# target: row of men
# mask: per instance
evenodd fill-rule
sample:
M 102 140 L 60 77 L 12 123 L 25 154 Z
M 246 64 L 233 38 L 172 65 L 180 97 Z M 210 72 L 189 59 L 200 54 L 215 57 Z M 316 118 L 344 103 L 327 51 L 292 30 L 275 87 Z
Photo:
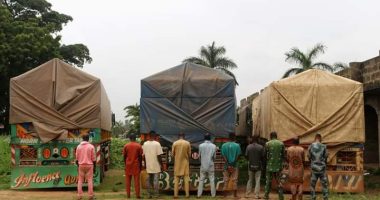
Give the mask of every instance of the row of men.
M 253 177 L 255 177 L 255 188 L 254 193 L 256 198 L 259 198 L 261 170 L 263 172 L 263 166 L 266 165 L 266 176 L 265 193 L 264 198 L 269 200 L 269 194 L 273 177 L 277 182 L 278 188 L 279 200 L 283 200 L 283 188 L 284 180 L 282 177 L 283 163 L 286 159 L 289 164 L 288 180 L 291 185 L 292 199 L 302 199 L 302 193 L 304 162 L 304 150 L 299 144 L 298 138 L 293 139 L 293 146 L 289 147 L 286 154 L 284 144 L 277 137 L 277 132 L 270 133 L 271 140 L 266 143 L 264 147 L 257 143 L 257 138 L 251 138 L 251 143 L 247 146 L 245 154 L 248 160 L 248 171 L 249 179 L 247 184 L 246 197 L 250 194 L 252 189 Z M 127 197 L 130 198 L 130 189 L 132 176 L 134 180 L 136 198 L 141 198 L 140 189 L 140 174 L 142 167 L 142 161 L 144 160 L 146 171 L 148 175 L 147 181 L 149 198 L 157 198 L 159 194 L 159 175 L 163 169 L 161 157 L 163 153 L 160 143 L 156 141 L 157 134 L 152 130 L 148 135 L 149 140 L 145 141 L 142 146 L 136 141 L 136 135 L 130 135 L 130 143 L 126 144 L 123 149 L 123 155 L 125 166 L 126 187 Z M 323 187 L 323 198 L 328 199 L 328 182 L 326 174 L 327 151 L 326 146 L 321 143 L 321 135 L 317 134 L 315 138 L 315 142 L 311 144 L 308 150 L 308 156 L 311 163 L 311 195 L 312 199 L 316 199 L 315 192 L 315 186 L 318 179 L 320 179 Z M 189 142 L 185 140 L 185 135 L 180 132 L 178 140 L 173 143 L 172 148 L 172 152 L 174 159 L 174 198 L 178 198 L 179 180 L 182 176 L 183 180 L 186 197 L 189 197 L 189 161 L 191 153 L 191 146 Z M 223 190 L 227 196 L 228 183 L 231 182 L 234 196 L 237 197 L 237 182 L 239 173 L 239 169 L 237 163 L 241 154 L 241 147 L 236 141 L 235 134 L 230 134 L 230 141 L 223 144 L 220 150 L 225 162 L 223 174 Z M 201 198 L 206 175 L 210 181 L 211 196 L 215 197 L 216 193 L 215 185 L 214 164 L 217 149 L 216 145 L 211 142 L 211 136 L 206 134 L 203 143 L 199 145 L 199 155 L 201 163 L 200 170 L 200 178 L 198 188 L 197 197 Z M 92 169 L 89 163 L 95 161 L 88 141 L 88 137 L 83 137 L 84 141 L 77 148 L 76 154 L 79 167 L 78 190 L 78 196 L 79 200 L 83 196 L 82 187 L 83 179 L 87 177 L 89 194 L 90 198 L 93 198 L 92 181 Z

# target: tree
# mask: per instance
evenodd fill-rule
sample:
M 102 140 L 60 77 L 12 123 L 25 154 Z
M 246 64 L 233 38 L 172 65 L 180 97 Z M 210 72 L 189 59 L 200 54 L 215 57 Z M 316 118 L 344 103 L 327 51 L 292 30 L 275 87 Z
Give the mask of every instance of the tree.
M 0 93 L 0 123 L 7 124 L 8 120 L 9 106 L 9 84 L 10 78 L 17 76 L 55 57 L 59 58 L 77 67 L 83 67 L 84 64 L 92 61 L 88 48 L 82 44 L 73 44 L 69 45 L 61 44 L 61 37 L 59 33 L 62 29 L 64 25 L 73 20 L 70 16 L 58 12 L 51 9 L 51 4 L 45 0 L 0 0 Z
M 349 67 L 346 63 L 338 62 L 333 64 L 333 68 L 334 72 L 342 71 L 343 70 L 349 68 Z
M 288 77 L 292 75 L 297 74 L 310 69 L 316 68 L 329 71 L 331 72 L 335 71 L 333 67 L 326 63 L 320 62 L 314 62 L 314 61 L 318 55 L 325 52 L 326 47 L 322 44 L 318 43 L 311 49 L 306 53 L 304 53 L 297 48 L 298 47 L 293 47 L 290 51 L 285 53 L 286 58 L 285 60 L 290 63 L 293 63 L 299 65 L 298 67 L 291 68 L 287 70 L 283 76 L 283 78 Z
M 183 60 L 183 62 L 189 62 L 205 66 L 211 68 L 220 70 L 234 78 L 236 86 L 238 83 L 235 76 L 230 70 L 237 68 L 237 66 L 232 59 L 229 58 L 224 56 L 225 52 L 226 54 L 226 49 L 222 46 L 215 46 L 215 42 L 212 42 L 212 44 L 207 46 L 202 46 L 199 53 L 201 55 L 198 57 L 189 57 Z
M 123 121 L 119 120 L 118 122 L 117 120 L 112 128 L 112 131 L 113 137 L 118 137 L 123 136 L 123 135 L 127 130 L 126 124 Z
M 126 111 L 126 115 L 125 117 L 128 121 L 129 126 L 129 130 L 128 133 L 131 133 L 140 134 L 140 107 L 137 103 L 134 105 L 130 105 L 125 107 L 124 110 Z

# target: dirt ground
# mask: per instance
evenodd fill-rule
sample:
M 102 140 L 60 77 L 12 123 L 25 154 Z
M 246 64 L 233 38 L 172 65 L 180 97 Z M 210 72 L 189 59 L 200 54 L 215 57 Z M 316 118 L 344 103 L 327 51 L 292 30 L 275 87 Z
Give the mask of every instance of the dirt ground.
M 22 190 L 23 191 L 17 190 L 4 190 L 0 191 L 0 199 L 5 200 L 46 200 L 60 199 L 65 200 L 71 200 L 76 199 L 76 192 L 73 188 L 69 190 L 26 190 L 28 191 Z M 97 199 L 126 199 L 125 191 L 120 191 L 118 192 L 95 192 Z M 254 199 L 253 195 L 248 198 L 244 198 L 244 191 L 242 188 L 239 192 L 239 198 L 233 198 L 231 195 L 226 198 L 222 196 L 218 196 L 214 199 L 221 199 L 219 198 L 228 199 L 238 199 L 242 200 L 249 199 Z M 171 193 L 162 193 L 160 199 L 172 199 Z M 196 199 L 196 193 L 193 192 L 190 197 L 190 199 Z M 205 193 L 203 199 L 212 199 L 209 197 L 209 193 Z M 277 199 L 277 195 L 271 193 L 271 199 Z M 285 195 L 285 199 L 290 199 L 290 195 Z M 143 197 L 146 196 L 143 192 Z M 307 199 L 306 194 L 304 199 Z
M 21 190 L 0 190 L 0 199 L 3 200 L 53 200 L 57 199 L 68 200 L 73 200 L 77 199 L 76 190 L 72 189 L 68 190 Z M 330 198 L 331 199 L 341 200 L 370 199 L 376 200 L 380 199 L 380 195 L 362 195 L 358 194 L 354 195 L 350 195 L 346 194 L 340 195 L 333 194 Z M 112 200 L 121 199 L 127 199 L 124 191 L 112 192 L 99 192 L 99 191 L 95 193 L 97 199 L 114 199 Z M 244 190 L 242 187 L 239 191 L 239 198 L 233 198 L 232 196 L 224 197 L 218 194 L 216 198 L 211 198 L 208 192 L 204 194 L 202 199 L 236 199 L 243 200 L 254 199 L 252 195 L 248 198 L 244 197 Z M 172 193 L 165 193 L 160 195 L 160 199 L 172 199 Z M 270 199 L 274 200 L 279 198 L 273 191 L 270 196 Z M 189 199 L 196 199 L 196 193 L 192 192 Z M 290 200 L 291 196 L 289 194 L 285 194 L 285 200 Z M 305 200 L 309 200 L 310 196 L 306 194 L 303 198 Z M 181 198 L 185 199 L 183 195 L 180 194 L 180 200 Z M 148 196 L 143 192 L 143 198 Z M 322 199 L 319 193 L 319 199 Z M 134 199 L 134 195 L 132 195 L 132 199 Z M 87 200 L 87 197 L 83 198 Z

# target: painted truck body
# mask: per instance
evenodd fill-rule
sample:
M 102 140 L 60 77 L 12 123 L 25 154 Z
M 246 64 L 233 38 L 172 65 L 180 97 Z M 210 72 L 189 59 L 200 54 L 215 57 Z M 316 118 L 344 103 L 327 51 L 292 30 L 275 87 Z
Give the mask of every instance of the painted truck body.
M 364 192 L 363 163 L 363 145 L 365 140 L 364 123 L 363 88 L 361 83 L 354 81 L 326 72 L 318 70 L 309 70 L 292 77 L 273 82 L 252 99 L 249 103 L 251 108 L 253 127 L 252 135 L 258 136 L 264 139 L 268 140 L 271 131 L 277 131 L 280 140 L 284 142 L 286 147 L 290 146 L 292 138 L 298 136 L 303 147 L 307 152 L 308 147 L 314 140 L 315 133 L 319 132 L 322 136 L 322 142 L 327 145 L 329 154 L 327 170 L 330 190 L 336 192 Z M 310 173 L 309 162 L 306 157 L 306 164 L 304 180 L 304 190 L 309 192 L 310 186 Z M 289 186 L 285 184 L 285 188 L 289 190 Z M 285 164 L 285 173 L 287 169 L 287 165 Z M 320 191 L 320 186 L 318 183 L 318 188 Z
M 57 59 L 54 59 L 11 80 L 10 106 L 11 146 L 11 189 L 48 188 L 76 187 L 77 183 L 78 168 L 75 163 L 75 154 L 76 148 L 82 140 L 84 134 L 90 134 L 90 142 L 95 146 L 96 164 L 96 172 L 94 176 L 94 185 L 99 185 L 110 165 L 111 123 L 111 112 L 108 99 L 100 80 Z
M 186 63 L 158 73 L 141 80 L 140 119 L 140 129 L 142 136 L 142 141 L 147 139 L 143 136 L 151 130 L 156 131 L 160 136 L 159 140 L 163 148 L 164 153 L 163 158 L 164 164 L 166 171 L 160 174 L 160 190 L 173 190 L 173 167 L 174 163 L 171 152 L 172 143 L 177 140 L 179 131 L 185 133 L 185 139 L 191 143 L 192 149 L 190 164 L 190 190 L 196 190 L 199 182 L 199 175 L 200 163 L 198 159 L 198 146 L 204 139 L 204 134 L 209 133 L 211 134 L 215 144 L 219 147 L 225 142 L 229 132 L 235 132 L 235 112 L 236 108 L 235 91 L 235 83 L 233 78 L 219 71 L 202 66 L 190 63 Z M 221 190 L 224 184 L 222 174 L 224 162 L 218 150 L 215 162 L 215 180 L 217 189 Z M 143 188 L 146 188 L 146 172 L 143 170 L 142 183 Z M 205 190 L 209 190 L 209 180 L 206 179 Z M 182 188 L 182 181 L 179 188 Z

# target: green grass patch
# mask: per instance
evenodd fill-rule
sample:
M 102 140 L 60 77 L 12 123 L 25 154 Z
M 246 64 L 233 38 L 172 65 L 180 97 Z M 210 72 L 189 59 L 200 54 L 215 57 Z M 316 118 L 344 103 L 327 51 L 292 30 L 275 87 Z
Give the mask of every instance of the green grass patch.
M 120 192 L 125 191 L 125 181 L 124 170 L 113 170 L 113 169 L 106 172 L 106 175 L 103 181 L 99 186 L 95 188 L 95 191 L 110 192 Z

